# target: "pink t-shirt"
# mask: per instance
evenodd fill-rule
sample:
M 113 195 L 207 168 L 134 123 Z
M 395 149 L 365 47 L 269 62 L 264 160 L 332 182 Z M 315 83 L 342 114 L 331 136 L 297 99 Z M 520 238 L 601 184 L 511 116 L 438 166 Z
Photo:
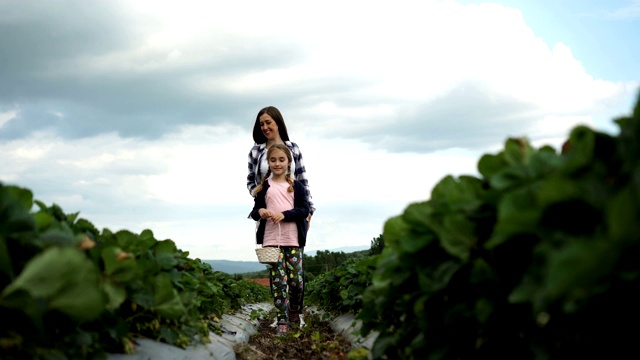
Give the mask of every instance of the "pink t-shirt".
M 263 242 L 263 246 L 273 245 L 288 246 L 299 246 L 298 241 L 298 236 L 297 227 L 295 222 L 290 222 L 280 221 L 280 230 L 277 224 L 270 220 L 266 221 L 265 232 Z M 273 212 L 281 212 L 294 209 L 294 193 L 287 190 L 290 185 L 286 182 L 276 182 L 268 178 L 269 186 L 265 197 L 267 209 Z M 280 234 L 280 242 L 277 241 Z

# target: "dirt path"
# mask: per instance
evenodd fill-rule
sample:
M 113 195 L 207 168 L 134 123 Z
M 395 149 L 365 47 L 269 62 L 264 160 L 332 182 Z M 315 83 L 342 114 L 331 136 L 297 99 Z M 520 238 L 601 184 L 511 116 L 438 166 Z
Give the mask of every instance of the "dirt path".
M 295 359 L 306 360 L 337 360 L 346 359 L 351 347 L 350 342 L 332 330 L 329 323 L 320 319 L 318 315 L 308 314 L 303 318 L 307 325 L 301 329 L 291 329 L 287 335 L 279 337 L 275 335 L 276 329 L 270 326 L 273 321 L 273 313 L 261 319 L 257 334 L 250 338 L 249 342 L 236 349 L 236 356 L 238 360 L 284 359 L 291 360 Z

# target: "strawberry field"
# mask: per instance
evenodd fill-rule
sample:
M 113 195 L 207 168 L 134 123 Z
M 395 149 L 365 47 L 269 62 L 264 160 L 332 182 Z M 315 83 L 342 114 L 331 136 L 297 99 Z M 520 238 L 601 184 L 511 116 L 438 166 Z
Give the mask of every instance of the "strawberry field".
M 403 212 L 386 220 L 383 233 L 369 256 L 347 259 L 339 266 L 315 276 L 307 285 L 305 303 L 335 314 L 353 313 L 361 325 L 360 334 L 378 333 L 370 355 L 373 359 L 463 359 L 496 358 L 527 359 L 612 358 L 637 357 L 634 326 L 640 319 L 640 130 L 640 100 L 629 115 L 614 120 L 620 132 L 610 135 L 581 125 L 574 128 L 560 151 L 548 146 L 536 148 L 525 138 L 507 138 L 501 151 L 480 157 L 477 164 L 480 176 L 446 176 L 432 189 L 430 199 L 409 204 Z M 172 240 L 157 240 L 150 229 L 138 234 L 127 231 L 100 230 L 76 213 L 67 214 L 57 205 L 47 206 L 35 198 L 29 189 L 0 184 L 0 345 L 4 358 L 65 359 L 96 357 L 107 352 L 131 352 L 135 338 L 145 337 L 184 347 L 216 330 L 217 319 L 245 304 L 270 301 L 268 288 L 251 281 L 233 279 L 177 248 Z

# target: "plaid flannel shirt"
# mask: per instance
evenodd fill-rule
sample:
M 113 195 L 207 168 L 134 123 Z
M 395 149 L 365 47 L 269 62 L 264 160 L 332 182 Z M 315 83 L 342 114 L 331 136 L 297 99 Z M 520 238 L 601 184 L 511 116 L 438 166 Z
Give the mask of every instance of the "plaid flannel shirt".
M 257 186 L 263 174 L 260 174 L 260 168 L 259 164 L 261 156 L 266 156 L 267 151 L 266 144 L 254 144 L 248 155 L 248 164 L 247 187 L 250 193 L 253 197 L 253 191 Z M 290 141 L 285 141 L 285 144 L 290 150 L 295 163 L 294 178 L 299 181 L 304 185 L 305 190 L 310 207 L 310 212 L 312 215 L 315 211 L 315 208 L 312 202 L 305 168 L 301 152 L 297 144 Z

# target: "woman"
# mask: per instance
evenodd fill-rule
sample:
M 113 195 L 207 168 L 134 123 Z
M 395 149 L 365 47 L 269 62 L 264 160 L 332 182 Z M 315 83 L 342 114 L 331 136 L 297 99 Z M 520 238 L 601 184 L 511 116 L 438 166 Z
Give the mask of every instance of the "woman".
M 293 160 L 291 167 L 294 179 L 300 181 L 304 187 L 310 207 L 310 213 L 307 219 L 309 225 L 312 216 L 315 211 L 312 201 L 305 169 L 302 154 L 297 144 L 289 140 L 287 129 L 280 111 L 275 107 L 269 106 L 260 110 L 257 115 L 253 130 L 253 138 L 255 143 L 248 155 L 248 166 L 247 187 L 251 195 L 255 196 L 254 191 L 263 175 L 268 171 L 268 163 L 266 155 L 268 148 L 274 144 L 282 144 L 286 145 L 292 155 Z

